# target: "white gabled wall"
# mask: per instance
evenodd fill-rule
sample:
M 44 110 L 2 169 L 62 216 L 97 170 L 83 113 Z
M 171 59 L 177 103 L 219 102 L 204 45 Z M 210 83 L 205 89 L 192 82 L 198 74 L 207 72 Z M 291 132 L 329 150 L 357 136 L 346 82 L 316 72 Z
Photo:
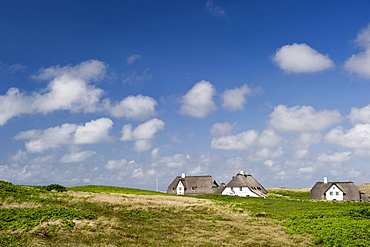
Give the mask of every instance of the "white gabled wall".
M 229 195 L 245 197 L 248 196 L 255 197 L 259 197 L 258 195 L 254 193 L 247 187 L 227 187 L 223 190 L 222 195 Z
M 326 196 L 326 200 L 340 200 L 340 201 L 344 200 L 344 195 L 342 191 L 334 184 L 326 191 L 325 198 Z
M 184 195 L 184 192 L 185 188 L 182 182 L 180 180 L 176 188 L 176 194 L 180 195 Z

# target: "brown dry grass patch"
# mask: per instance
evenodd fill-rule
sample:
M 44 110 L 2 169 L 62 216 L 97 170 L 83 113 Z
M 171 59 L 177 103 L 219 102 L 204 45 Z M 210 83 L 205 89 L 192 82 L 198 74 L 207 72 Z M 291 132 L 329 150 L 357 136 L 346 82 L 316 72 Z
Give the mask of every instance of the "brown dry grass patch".
M 241 210 L 236 210 L 231 206 L 222 206 L 215 203 L 210 200 L 190 197 L 174 196 L 148 195 L 121 194 L 115 193 L 101 193 L 79 192 L 68 191 L 68 194 L 79 200 L 85 200 L 96 203 L 107 203 L 115 205 L 122 205 L 129 209 L 153 210 L 170 209 L 174 217 L 163 224 L 170 224 L 167 227 L 174 230 L 166 230 L 162 237 L 176 240 L 172 246 L 182 246 L 178 243 L 186 243 L 190 246 L 297 246 L 310 246 L 314 245 L 310 241 L 310 236 L 305 236 L 288 234 L 286 228 L 277 224 L 277 221 L 268 218 L 251 216 L 248 212 Z M 105 220 L 106 230 L 113 234 L 115 223 Z M 206 219 L 211 216 L 219 216 L 226 220 L 218 220 Z M 206 211 L 206 217 L 203 217 L 202 213 L 197 214 L 197 212 Z M 80 223 L 76 222 L 76 225 L 83 226 L 84 222 Z M 126 246 L 136 246 L 132 242 Z M 125 227 L 131 228 L 136 226 L 129 225 Z M 101 225 L 103 221 L 97 225 Z

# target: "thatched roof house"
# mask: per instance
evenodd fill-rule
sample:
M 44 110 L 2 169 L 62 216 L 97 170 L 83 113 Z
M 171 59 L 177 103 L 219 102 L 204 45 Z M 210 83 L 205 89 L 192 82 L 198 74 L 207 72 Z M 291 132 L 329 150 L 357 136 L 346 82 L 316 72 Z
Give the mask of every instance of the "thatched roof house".
M 258 197 L 263 197 L 263 198 L 267 197 L 267 192 L 263 186 L 251 175 L 250 174 L 246 175 L 243 171 L 240 171 L 237 175 L 233 177 L 231 181 L 226 185 L 224 191 L 223 189 L 222 195 L 231 195 L 240 196 L 247 197 L 245 196 Z
M 313 200 L 336 200 L 340 201 L 344 200 L 355 201 L 363 201 L 370 202 L 369 198 L 363 193 L 359 190 L 357 186 L 352 182 L 328 182 L 326 177 L 323 182 L 318 182 L 314 185 L 310 191 L 310 198 Z
M 181 176 L 177 176 L 169 186 L 168 185 L 167 193 L 172 194 L 187 195 L 210 194 L 217 194 L 215 193 L 221 194 L 220 190 L 222 191 L 224 185 L 219 186 L 215 180 L 210 176 L 186 176 L 184 172 Z

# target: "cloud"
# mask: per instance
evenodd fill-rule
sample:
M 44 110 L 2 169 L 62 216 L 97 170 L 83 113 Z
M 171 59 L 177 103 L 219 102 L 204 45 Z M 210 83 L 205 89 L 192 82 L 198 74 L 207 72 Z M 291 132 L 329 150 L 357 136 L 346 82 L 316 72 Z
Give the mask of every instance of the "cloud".
M 325 110 L 317 111 L 310 106 L 300 106 L 288 107 L 284 105 L 278 105 L 274 110 L 269 116 L 268 124 L 274 129 L 279 131 L 286 132 L 307 131 L 318 130 L 322 130 L 332 125 L 341 121 L 341 116 L 339 112 L 335 110 Z
M 215 104 L 213 100 L 213 96 L 214 96 L 216 91 L 212 84 L 204 80 L 202 80 L 194 85 L 187 94 L 182 97 L 182 104 L 180 109 L 180 113 L 188 115 L 199 118 L 203 118 L 208 114 L 216 109 Z
M 368 49 L 364 52 L 360 52 L 362 53 L 352 55 L 349 59 L 345 61 L 344 67 L 347 71 L 351 73 L 355 73 L 362 77 L 369 79 L 370 79 L 370 49 Z
M 86 81 L 97 81 L 102 79 L 105 77 L 105 73 L 107 68 L 106 64 L 100 61 L 96 60 L 88 60 L 74 66 L 68 65 L 62 67 L 58 65 L 56 66 L 52 66 L 48 68 L 39 70 L 39 74 L 31 77 L 39 80 L 54 80 L 52 79 L 68 76 L 66 77 L 74 78 Z
M 216 17 L 220 17 L 226 15 L 226 12 L 220 7 L 214 4 L 214 0 L 207 0 L 206 4 L 206 8 L 212 15 Z
M 308 150 L 306 150 L 308 147 L 314 144 L 318 144 L 322 142 L 323 137 L 321 133 L 317 131 L 312 132 L 311 130 L 310 132 L 306 132 L 300 133 L 297 139 L 293 141 L 293 143 L 292 144 L 294 149 L 302 149 L 297 151 L 298 152 L 307 154 Z
M 349 148 L 360 149 L 370 149 L 370 124 L 357 124 L 352 128 L 348 130 L 344 130 L 343 128 L 339 126 L 329 131 L 325 136 L 325 141 L 332 144 L 341 146 Z
M 102 119 L 93 120 L 84 124 L 79 126 L 75 124 L 66 123 L 59 126 L 53 127 L 43 130 L 37 130 L 37 129 L 25 131 L 18 133 L 14 138 L 17 140 L 26 140 L 25 145 L 28 152 L 35 153 L 41 153 L 47 150 L 57 148 L 63 145 L 94 143 L 107 140 L 108 138 L 108 133 L 113 123 L 110 119 L 104 118 L 100 118 Z
M 273 131 L 275 130 L 267 129 L 263 131 L 259 137 L 259 144 L 264 147 L 272 147 L 277 146 L 282 143 L 282 138 Z
M 77 144 L 87 144 L 98 143 L 102 141 L 106 141 L 109 140 L 109 131 L 111 130 L 113 123 L 109 118 L 99 118 L 101 119 L 93 120 L 91 121 L 86 123 L 82 126 L 78 126 L 74 134 L 74 143 Z
M 326 70 L 330 68 L 334 65 L 331 59 L 326 55 L 321 54 L 317 51 L 309 46 L 305 44 L 297 44 L 295 43 L 291 45 L 286 45 L 278 49 L 272 59 L 280 68 L 286 72 L 291 73 L 309 73 L 321 71 Z
M 106 65 L 102 62 L 95 60 L 90 60 L 81 63 L 75 66 L 63 66 L 65 67 L 56 66 L 40 70 L 39 75 L 33 76 L 34 79 L 45 80 L 51 80 L 46 89 L 42 90 L 41 93 L 37 92 L 27 95 L 16 88 L 10 88 L 6 94 L 0 96 L 0 125 L 6 124 L 9 119 L 22 114 L 45 113 L 49 113 L 56 110 L 68 110 L 72 112 L 95 112 L 101 110 L 98 105 L 100 98 L 105 91 L 88 84 L 92 81 L 99 80 L 105 77 Z
M 355 107 L 351 108 L 350 114 L 347 116 L 353 124 L 354 123 L 370 123 L 370 104 L 362 108 L 357 108 Z
M 281 157 L 285 152 L 284 152 L 283 148 L 280 147 L 275 150 L 272 150 L 268 148 L 264 148 L 260 149 L 255 153 L 255 157 L 254 158 L 258 160 L 263 159 L 268 159 Z
M 9 66 L 7 69 L 7 71 L 8 71 L 13 74 L 18 72 L 22 72 L 28 67 L 24 65 L 23 65 L 19 63 L 18 64 L 14 64 Z
M 164 127 L 165 123 L 162 121 L 158 119 L 154 118 L 154 119 L 149 120 L 146 122 L 139 125 L 134 129 L 133 129 L 131 124 L 125 125 L 123 127 L 121 132 L 122 134 L 121 140 L 124 141 L 131 141 L 131 140 L 135 141 L 134 148 L 135 152 L 143 152 L 149 150 L 151 147 L 151 141 L 154 137 L 157 132 L 164 129 Z
M 123 83 L 130 83 L 137 82 L 148 81 L 152 79 L 154 77 L 149 73 L 149 69 L 145 69 L 142 73 L 139 73 L 136 71 L 135 70 L 131 72 L 131 74 L 123 80 Z
M 259 146 L 259 147 L 266 148 L 265 151 L 269 148 L 276 147 L 282 143 L 282 138 L 278 135 L 271 129 L 266 129 L 260 134 L 255 130 L 251 130 L 245 131 L 235 135 L 222 136 L 217 138 L 213 138 L 211 142 L 211 148 L 215 149 L 232 150 L 245 150 L 252 149 Z
M 322 162 L 339 163 L 345 162 L 352 159 L 352 152 L 329 152 L 321 154 L 320 154 L 317 159 Z
M 224 123 L 217 123 L 213 124 L 210 130 L 210 131 L 213 136 L 217 136 L 230 135 L 235 125 L 236 124 L 231 124 L 226 122 Z
M 133 54 L 131 55 L 126 59 L 126 63 L 129 65 L 131 65 L 135 63 L 137 61 L 142 59 L 142 56 L 141 56 L 137 54 Z
M 16 140 L 22 140 L 22 139 L 26 140 L 25 145 L 28 152 L 35 153 L 39 152 L 41 153 L 46 150 L 56 148 L 62 145 L 66 145 L 72 143 L 72 134 L 76 129 L 78 125 L 66 123 L 60 126 L 54 127 L 43 130 L 30 130 L 21 132 L 17 135 L 15 137 Z
M 31 106 L 33 100 L 32 97 L 25 96 L 24 94 L 19 91 L 19 89 L 15 88 L 10 88 L 5 95 L 0 95 L 0 126 L 5 125 L 9 119 L 22 114 L 31 113 L 34 111 L 32 107 Z
M 231 89 L 232 90 L 227 90 L 223 93 L 221 97 L 222 99 L 222 106 L 226 109 L 233 111 L 238 110 L 242 110 L 246 101 L 246 97 L 247 95 L 251 95 L 252 91 L 247 85 L 244 85 L 239 88 Z
M 351 73 L 355 73 L 361 77 L 365 78 L 370 79 L 370 23 L 368 26 L 360 31 L 355 41 L 360 47 L 364 48 L 364 51 L 361 52 L 357 54 L 353 54 L 350 58 L 346 60 L 344 64 L 344 68 L 349 72 Z
M 258 132 L 254 130 L 250 130 L 242 132 L 236 135 L 231 135 L 217 138 L 213 138 L 211 142 L 211 148 L 215 149 L 232 150 L 246 150 L 250 148 L 254 145 L 257 140 L 258 136 Z
M 47 86 L 47 93 L 43 94 L 38 94 L 34 95 L 32 104 L 32 108 L 37 112 L 45 113 L 49 113 L 58 110 L 68 110 L 72 112 L 94 112 L 98 110 L 97 105 L 100 99 L 104 92 L 103 90 L 87 84 L 84 80 L 66 76 L 62 76 L 55 79 Z
M 147 96 L 138 95 L 136 96 L 129 96 L 124 99 L 120 102 L 109 109 L 111 113 L 114 117 L 124 117 L 129 119 L 141 121 L 149 118 L 156 115 L 156 111 L 155 108 L 158 102 L 152 98 Z
M 75 163 L 84 161 L 89 158 L 95 155 L 97 153 L 93 151 L 83 151 L 81 152 L 70 153 L 63 156 L 60 160 L 63 163 Z
M 124 169 L 127 165 L 128 163 L 126 159 L 122 159 L 118 160 L 110 160 L 105 164 L 104 168 L 108 170 L 120 170 Z

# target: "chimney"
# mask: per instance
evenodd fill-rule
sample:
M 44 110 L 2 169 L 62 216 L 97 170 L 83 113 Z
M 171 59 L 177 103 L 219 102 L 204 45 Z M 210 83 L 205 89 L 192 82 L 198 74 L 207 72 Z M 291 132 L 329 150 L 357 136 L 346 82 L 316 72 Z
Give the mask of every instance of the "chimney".
M 324 177 L 324 182 L 325 184 L 328 183 L 328 178 L 326 177 Z
M 182 173 L 181 178 L 185 178 L 185 173 Z

